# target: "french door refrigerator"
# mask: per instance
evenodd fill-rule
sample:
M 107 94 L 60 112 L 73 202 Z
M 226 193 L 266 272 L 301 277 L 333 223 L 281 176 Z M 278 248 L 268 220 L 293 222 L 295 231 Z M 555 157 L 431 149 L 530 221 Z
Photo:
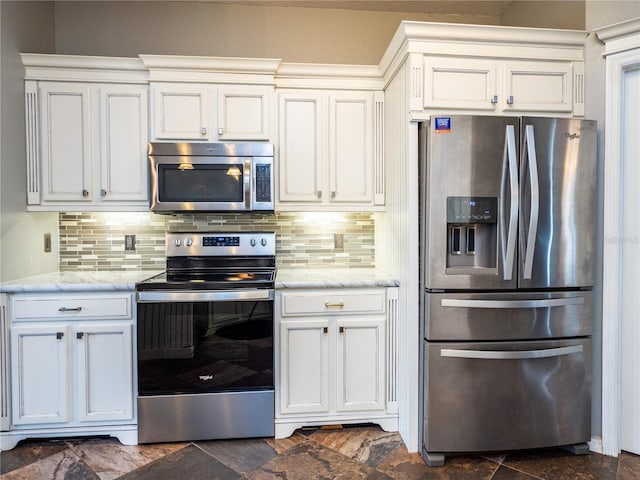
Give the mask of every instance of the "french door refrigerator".
M 503 451 L 564 445 L 576 453 L 587 453 L 590 438 L 592 298 L 594 260 L 596 160 L 596 122 L 569 118 L 453 116 L 436 116 L 420 127 L 421 315 L 423 342 L 421 349 L 423 427 L 422 431 L 422 455 L 430 466 L 442 465 L 446 454 L 456 452 Z

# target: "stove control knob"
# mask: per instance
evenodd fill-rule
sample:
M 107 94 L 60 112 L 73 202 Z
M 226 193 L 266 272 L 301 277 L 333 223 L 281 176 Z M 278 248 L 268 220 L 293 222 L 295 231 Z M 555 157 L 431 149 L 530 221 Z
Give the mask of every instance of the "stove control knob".
M 262 238 L 261 240 L 261 244 L 263 247 L 267 245 L 267 240 L 266 238 Z
M 251 246 L 254 247 L 256 246 L 256 241 L 253 237 L 250 241 Z
M 173 242 L 176 247 L 180 247 L 182 242 L 181 241 L 180 239 L 175 239 Z
M 185 246 L 190 247 L 193 243 L 192 239 L 191 238 L 187 238 L 186 240 L 185 238 Z

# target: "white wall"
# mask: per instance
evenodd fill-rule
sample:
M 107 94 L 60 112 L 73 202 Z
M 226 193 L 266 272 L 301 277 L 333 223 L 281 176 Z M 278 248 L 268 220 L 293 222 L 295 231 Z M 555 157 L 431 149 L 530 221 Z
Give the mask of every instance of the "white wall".
M 604 164 L 603 166 L 605 135 L 605 94 L 606 64 L 603 56 L 604 46 L 597 38 L 595 34 L 589 34 L 586 45 L 586 82 L 585 117 L 598 121 L 598 154 L 599 164 L 598 207 L 597 258 L 602 258 L 603 179 L 604 175 Z M 594 350 L 593 355 L 593 365 L 592 434 L 600 437 L 602 433 L 602 369 L 602 318 L 601 314 L 602 306 L 602 267 L 600 263 L 596 272 L 595 299 L 596 298 L 593 341 Z M 592 31 L 596 28 L 609 25 L 640 16 L 640 1 L 599 1 L 589 0 L 586 5 L 586 31 Z
M 44 254 L 43 233 L 50 233 L 57 239 L 58 224 L 57 213 L 26 213 L 25 117 L 24 110 L 24 69 L 18 54 L 25 51 L 54 52 L 53 2 L 15 2 L 1 1 L 0 5 L 1 29 L 1 81 L 0 94 L 1 102 L 0 133 L 0 282 L 20 277 L 57 270 L 57 242 L 54 246 L 53 253 Z

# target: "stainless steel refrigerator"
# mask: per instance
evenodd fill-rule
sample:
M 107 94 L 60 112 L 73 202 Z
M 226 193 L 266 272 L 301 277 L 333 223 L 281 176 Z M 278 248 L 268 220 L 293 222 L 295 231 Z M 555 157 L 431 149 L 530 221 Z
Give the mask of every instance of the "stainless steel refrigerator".
M 421 353 L 423 425 L 421 431 L 423 456 L 429 465 L 442 465 L 446 454 L 457 452 L 505 451 L 565 445 L 576 453 L 588 453 L 585 442 L 590 441 L 592 296 L 595 245 L 596 123 L 588 120 L 529 117 L 436 116 L 420 127 L 421 317 L 422 340 Z

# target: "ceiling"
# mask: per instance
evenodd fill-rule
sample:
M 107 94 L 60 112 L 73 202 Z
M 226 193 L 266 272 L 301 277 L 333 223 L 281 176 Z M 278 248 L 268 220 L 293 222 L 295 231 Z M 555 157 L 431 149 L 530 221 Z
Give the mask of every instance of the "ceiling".
M 230 3 L 246 5 L 254 5 L 288 7 L 298 7 L 378 11 L 444 15 L 462 15 L 499 17 L 514 1 L 452 0 L 349 0 L 344 1 L 336 0 L 246 0 L 227 1 L 220 0 L 220 3 Z

